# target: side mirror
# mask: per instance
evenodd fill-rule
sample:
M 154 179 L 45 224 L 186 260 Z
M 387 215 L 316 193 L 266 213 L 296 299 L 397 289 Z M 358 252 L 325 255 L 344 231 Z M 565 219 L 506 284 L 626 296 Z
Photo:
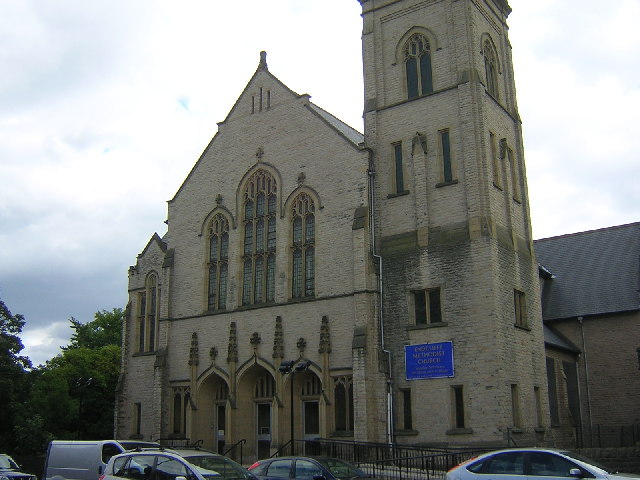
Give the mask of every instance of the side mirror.
M 583 477 L 583 473 L 580 469 L 576 468 L 572 468 L 569 472 L 569 476 L 575 478 L 581 478 Z
M 187 480 L 185 476 L 178 476 L 173 480 Z

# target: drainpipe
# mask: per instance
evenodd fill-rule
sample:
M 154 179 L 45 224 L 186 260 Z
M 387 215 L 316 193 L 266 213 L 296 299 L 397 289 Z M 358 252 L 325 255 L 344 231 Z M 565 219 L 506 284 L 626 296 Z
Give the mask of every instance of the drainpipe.
M 382 352 L 386 355 L 388 364 L 387 367 L 388 370 L 386 383 L 387 405 L 387 428 L 386 435 L 388 444 L 392 444 L 394 440 L 393 406 L 392 383 L 391 352 L 386 349 L 384 330 L 383 305 L 383 267 L 382 256 L 377 253 L 375 234 L 375 169 L 373 161 L 374 152 L 371 148 L 365 147 L 364 149 L 368 152 L 369 156 L 367 173 L 369 178 L 369 218 L 371 253 L 378 263 L 379 274 L 378 279 L 379 298 L 378 311 L 378 316 L 380 336 L 380 347 Z
M 589 377 L 588 358 L 585 337 L 583 322 L 583 317 L 578 315 L 577 319 L 580 325 L 582 341 L 582 349 L 584 354 L 585 372 L 586 389 L 587 397 L 587 407 L 589 419 L 590 432 L 593 433 L 592 415 L 591 406 L 590 383 Z

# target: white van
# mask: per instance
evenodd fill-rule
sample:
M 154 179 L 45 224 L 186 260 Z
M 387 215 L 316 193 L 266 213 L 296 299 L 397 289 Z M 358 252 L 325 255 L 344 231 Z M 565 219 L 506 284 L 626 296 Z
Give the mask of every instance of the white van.
M 159 443 L 151 442 L 123 441 L 123 444 L 115 440 L 82 441 L 55 440 L 49 443 L 44 471 L 43 480 L 96 480 L 103 473 L 107 463 L 112 456 L 137 447 L 158 447 Z

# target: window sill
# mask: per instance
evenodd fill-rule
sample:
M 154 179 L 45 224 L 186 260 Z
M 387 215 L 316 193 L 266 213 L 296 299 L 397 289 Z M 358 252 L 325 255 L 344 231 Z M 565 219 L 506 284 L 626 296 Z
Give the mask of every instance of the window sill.
M 529 332 L 531 331 L 531 328 L 527 326 L 524 325 L 514 324 L 514 327 L 521 330 Z
M 544 427 L 535 427 L 534 430 L 537 433 L 544 433 L 546 432 L 546 428 Z
M 407 190 L 403 190 L 403 191 L 395 193 L 392 193 L 387 196 L 388 199 L 395 198 L 408 195 L 410 192 Z
M 335 431 L 330 434 L 331 437 L 348 438 L 353 438 L 353 432 L 351 431 Z
M 454 185 L 458 184 L 458 179 L 446 182 L 440 182 L 435 185 L 436 188 L 446 187 L 447 186 Z
M 394 432 L 396 436 L 415 436 L 419 435 L 419 432 L 415 430 L 411 429 L 399 429 L 401 430 L 397 430 Z
M 522 205 L 522 200 L 518 198 L 515 198 L 514 196 L 513 201 L 520 205 L 521 203 Z
M 137 352 L 133 353 L 132 357 L 143 357 L 154 356 L 156 355 L 156 351 L 152 351 L 148 352 Z
M 503 190 L 502 186 L 494 182 L 493 185 L 495 188 L 501 191 L 503 191 Z
M 522 428 L 518 427 L 510 427 L 509 430 L 510 433 L 517 434 L 522 434 L 523 432 Z
M 473 429 L 469 428 L 454 428 L 446 431 L 447 436 L 448 435 L 461 435 L 474 434 Z
M 426 324 L 415 325 L 417 324 L 413 324 L 406 326 L 407 330 L 420 330 L 434 328 L 445 327 L 449 326 L 447 322 L 438 322 L 434 323 Z

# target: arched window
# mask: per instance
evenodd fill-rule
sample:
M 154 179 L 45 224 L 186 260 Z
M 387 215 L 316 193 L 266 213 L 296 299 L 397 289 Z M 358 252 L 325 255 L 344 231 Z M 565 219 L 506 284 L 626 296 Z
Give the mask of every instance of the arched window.
M 315 249 L 315 206 L 311 197 L 304 192 L 297 196 L 292 205 L 291 213 L 292 223 L 292 298 L 300 298 L 313 296 L 315 292 L 315 261 L 314 257 Z
M 498 99 L 498 79 L 497 75 L 498 71 L 497 54 L 490 40 L 486 39 L 483 45 L 483 51 L 486 80 L 486 89 L 494 98 Z
M 156 274 L 150 274 L 146 279 L 144 291 L 139 294 L 138 337 L 138 352 L 150 352 L 155 351 L 156 345 L 156 337 L 157 319 L 159 315 L 159 301 L 160 291 Z
M 226 217 L 221 214 L 217 214 L 212 220 L 209 227 L 208 286 L 208 310 L 224 310 L 226 307 L 226 297 L 228 274 L 228 255 L 229 233 L 229 223 Z
M 431 60 L 431 49 L 429 40 L 423 34 L 414 34 L 408 40 L 404 48 L 404 57 L 408 98 L 413 99 L 426 94 L 433 92 L 433 86 Z
M 248 179 L 243 196 L 243 221 L 244 229 L 243 268 L 243 280 L 242 305 L 248 305 L 273 302 L 275 295 L 275 272 L 277 187 L 276 182 L 272 175 L 263 170 L 258 170 Z

